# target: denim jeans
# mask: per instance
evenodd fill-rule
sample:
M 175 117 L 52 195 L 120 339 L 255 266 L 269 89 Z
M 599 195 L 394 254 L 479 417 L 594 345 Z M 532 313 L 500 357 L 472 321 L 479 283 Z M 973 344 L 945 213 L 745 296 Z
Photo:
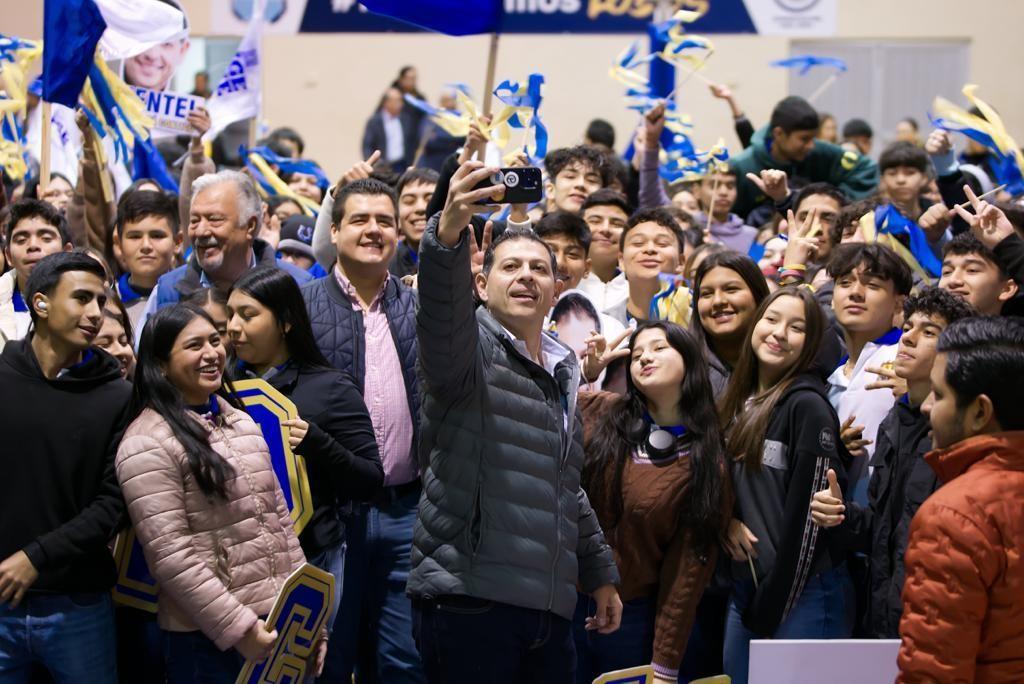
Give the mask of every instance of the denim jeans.
M 327 633 L 332 634 L 339 610 L 343 593 L 344 571 L 344 566 L 346 554 L 346 542 L 342 541 L 337 546 L 323 550 L 318 554 L 307 559 L 310 564 L 332 574 L 335 580 L 335 586 L 334 601 L 331 607 L 331 613 L 327 623 Z
M 162 634 L 163 650 L 167 680 L 167 684 L 234 684 L 245 662 L 240 653 L 232 647 L 223 652 L 207 637 L 201 631 L 181 632 L 173 632 L 164 630 Z
M 600 675 L 612 671 L 649 664 L 652 660 L 655 616 L 655 601 L 648 596 L 624 602 L 620 628 L 616 632 L 607 635 L 585 630 L 585 619 L 596 614 L 596 603 L 589 595 L 578 594 L 573 624 L 573 633 L 577 658 L 576 673 L 576 684 L 589 684 Z
M 431 684 L 487 683 L 492 684 L 573 684 L 575 676 L 575 654 L 571 621 L 547 611 L 523 608 L 496 602 L 460 596 L 418 600 L 414 607 L 414 635 L 422 657 L 427 680 Z
M 48 594 L 29 592 L 15 609 L 0 603 L 0 684 L 27 683 L 34 664 L 46 667 L 56 684 L 75 682 L 106 683 L 117 684 L 117 668 L 114 617 L 111 599 L 109 593 Z
M 416 518 L 419 492 L 411 493 L 384 504 L 356 506 L 356 511 L 346 522 L 346 544 L 343 587 L 339 617 L 335 623 L 321 681 L 332 682 L 349 682 L 353 671 L 358 669 L 359 684 L 422 684 L 426 681 L 412 634 L 411 603 L 405 592 L 409 573 L 413 526 Z
M 834 639 L 851 637 L 855 615 L 855 601 L 853 584 L 847 568 L 844 564 L 809 578 L 796 603 L 773 635 L 772 639 Z M 727 621 L 724 656 L 725 664 L 725 673 L 731 677 L 733 684 L 746 684 L 749 670 L 749 641 L 756 636 L 742 624 L 742 614 L 756 590 L 751 580 L 736 581 L 730 603 Z

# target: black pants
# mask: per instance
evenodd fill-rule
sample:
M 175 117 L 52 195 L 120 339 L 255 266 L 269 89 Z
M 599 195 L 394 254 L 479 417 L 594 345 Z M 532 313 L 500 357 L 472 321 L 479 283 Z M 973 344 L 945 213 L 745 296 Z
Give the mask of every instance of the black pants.
M 481 682 L 492 684 L 518 684 L 525 681 L 534 684 L 574 684 L 576 658 L 570 620 L 546 611 L 522 608 L 501 603 L 460 596 L 449 596 L 433 599 L 420 599 L 413 602 L 414 634 L 428 681 L 432 684 L 475 684 Z

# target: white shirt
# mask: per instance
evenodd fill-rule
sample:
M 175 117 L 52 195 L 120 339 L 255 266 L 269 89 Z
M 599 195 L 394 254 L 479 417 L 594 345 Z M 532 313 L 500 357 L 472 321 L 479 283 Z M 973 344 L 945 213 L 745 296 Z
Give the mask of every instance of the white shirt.
M 611 280 L 606 283 L 592 272 L 586 275 L 580 282 L 577 288 L 585 293 L 591 300 L 599 312 L 606 312 L 627 300 L 629 291 L 628 284 L 624 273 L 620 272 Z
M 396 161 L 401 159 L 405 156 L 404 135 L 401 119 L 397 116 L 393 116 L 387 112 L 382 110 L 382 117 L 386 140 L 385 159 L 390 162 Z
M 895 398 L 889 388 L 867 390 L 865 386 L 879 380 L 879 375 L 865 371 L 870 367 L 877 367 L 894 362 L 898 349 L 899 331 L 895 329 L 878 339 L 865 345 L 849 378 L 844 372 L 845 361 L 829 377 L 829 399 L 842 424 L 851 416 L 855 416 L 854 424 L 864 426 L 862 439 L 872 440 L 866 447 L 867 455 L 854 461 L 848 476 L 849 482 L 865 481 L 860 485 L 866 497 L 864 485 L 871 471 L 868 465 L 874 450 L 879 426 L 895 403 Z

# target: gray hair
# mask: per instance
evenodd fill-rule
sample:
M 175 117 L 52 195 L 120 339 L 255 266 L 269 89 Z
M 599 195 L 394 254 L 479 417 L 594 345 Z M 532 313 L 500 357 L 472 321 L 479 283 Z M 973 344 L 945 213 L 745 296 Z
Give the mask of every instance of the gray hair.
M 203 191 L 223 183 L 233 183 L 237 189 L 238 213 L 239 224 L 243 225 L 253 218 L 261 216 L 262 212 L 262 201 L 252 179 L 247 175 L 235 170 L 223 170 L 216 173 L 202 175 L 194 180 L 191 187 L 192 198 Z

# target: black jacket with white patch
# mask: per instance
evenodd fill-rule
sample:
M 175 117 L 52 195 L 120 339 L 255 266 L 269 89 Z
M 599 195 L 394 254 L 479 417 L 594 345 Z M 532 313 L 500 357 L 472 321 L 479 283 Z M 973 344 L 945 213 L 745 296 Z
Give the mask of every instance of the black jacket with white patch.
M 835 469 L 840 486 L 846 488 L 846 471 L 851 458 L 839 438 L 840 422 L 826 395 L 825 385 L 817 374 L 808 373 L 797 378 L 775 406 L 765 437 L 760 468 L 753 468 L 740 461 L 734 462 L 732 472 L 736 501 L 734 515 L 746 525 L 758 540 L 755 546 L 758 556 L 753 562 L 757 577 L 757 589 L 743 616 L 744 624 L 761 637 L 771 637 L 798 600 L 808 579 L 841 563 L 845 554 L 838 536 L 816 526 L 810 518 L 809 505 L 814 493 L 828 487 L 826 472 Z M 751 577 L 750 565 L 745 561 L 733 564 L 733 577 L 741 579 Z

